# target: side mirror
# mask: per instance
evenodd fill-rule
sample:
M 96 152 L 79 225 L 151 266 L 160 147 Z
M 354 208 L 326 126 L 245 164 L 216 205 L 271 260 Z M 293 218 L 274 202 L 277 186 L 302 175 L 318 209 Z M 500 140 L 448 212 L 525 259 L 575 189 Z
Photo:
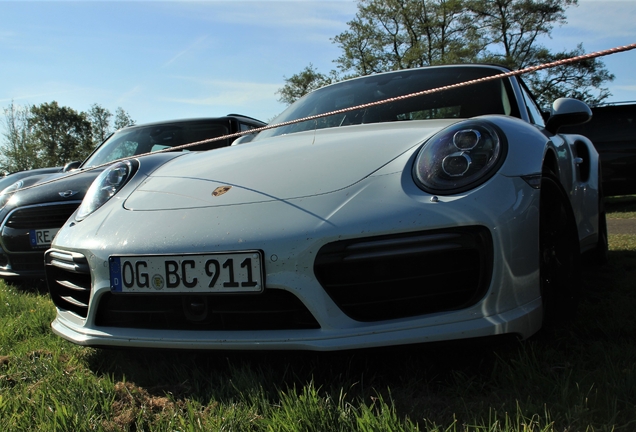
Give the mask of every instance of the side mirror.
M 592 117 L 592 112 L 588 105 L 581 101 L 571 98 L 559 98 L 553 103 L 552 112 L 546 123 L 546 129 L 552 133 L 557 133 L 560 127 L 580 124 L 588 122 Z
M 63 167 L 62 173 L 63 172 L 68 172 L 76 169 L 80 166 L 82 162 L 80 161 L 73 161 L 68 163 Z

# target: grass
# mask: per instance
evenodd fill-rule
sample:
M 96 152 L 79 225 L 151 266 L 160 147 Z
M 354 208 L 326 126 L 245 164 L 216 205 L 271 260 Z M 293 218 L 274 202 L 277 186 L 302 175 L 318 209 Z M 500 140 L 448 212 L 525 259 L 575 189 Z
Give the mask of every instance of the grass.
M 0 283 L 0 431 L 89 431 L 389 431 L 473 432 L 636 431 L 636 235 L 610 235 L 610 264 L 584 269 L 583 295 L 575 321 L 556 329 L 541 332 L 527 341 L 478 341 L 332 353 L 278 352 L 182 352 L 131 350 L 102 350 L 75 346 L 52 334 L 49 325 L 56 311 L 46 295 Z
M 626 196 L 621 196 L 609 197 L 605 199 L 605 204 L 609 219 L 636 219 L 636 195 L 628 195 Z

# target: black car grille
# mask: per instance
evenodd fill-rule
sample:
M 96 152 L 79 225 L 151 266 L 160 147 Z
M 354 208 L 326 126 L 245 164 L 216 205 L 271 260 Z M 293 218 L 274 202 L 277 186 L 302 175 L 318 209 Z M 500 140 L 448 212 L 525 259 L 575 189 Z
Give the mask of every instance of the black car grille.
M 492 238 L 486 227 L 458 227 L 458 228 L 340 241 L 325 245 L 318 252 L 314 267 L 316 277 L 333 301 L 352 319 L 367 322 L 401 318 L 465 308 L 476 303 L 485 295 L 491 280 L 493 256 Z
M 71 311 L 82 318 L 87 318 L 88 307 L 91 291 L 91 278 L 88 263 L 85 257 L 81 254 L 54 250 L 49 250 L 45 255 L 45 269 L 49 290 L 53 303 L 60 309 Z
M 11 270 L 18 272 L 31 272 L 38 271 L 41 275 L 43 268 L 43 257 L 44 251 L 41 251 L 34 254 L 21 255 L 15 254 L 11 255 Z
M 64 224 L 79 206 L 79 202 L 61 204 L 37 206 L 19 209 L 11 213 L 7 219 L 6 226 L 16 229 L 58 228 L 63 226 Z
M 276 289 L 267 289 L 261 294 L 232 295 L 224 294 L 184 295 L 154 295 L 150 294 L 138 295 L 106 293 L 100 297 L 96 321 L 96 325 L 101 326 L 157 329 L 186 330 L 266 330 L 289 329 L 311 329 L 320 328 L 319 324 L 298 298 L 290 292 Z

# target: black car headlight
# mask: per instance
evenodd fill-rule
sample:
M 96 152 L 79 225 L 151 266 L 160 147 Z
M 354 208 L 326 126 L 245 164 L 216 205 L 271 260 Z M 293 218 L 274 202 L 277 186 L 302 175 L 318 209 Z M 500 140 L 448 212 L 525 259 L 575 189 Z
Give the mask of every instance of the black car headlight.
M 105 169 L 94 181 L 88 190 L 84 199 L 78 209 L 75 219 L 80 221 L 87 217 L 103 205 L 109 200 L 132 178 L 137 168 L 137 162 L 126 161 L 118 162 Z
M 481 184 L 493 176 L 504 161 L 507 151 L 507 144 L 504 133 L 495 125 L 485 121 L 469 121 L 458 123 L 441 131 L 429 139 L 420 149 L 413 168 L 413 176 L 415 181 L 420 188 L 429 193 L 443 195 L 459 193 L 469 190 Z
M 24 183 L 22 180 L 20 180 L 7 187 L 0 192 L 0 208 L 4 207 L 15 192 L 23 187 Z

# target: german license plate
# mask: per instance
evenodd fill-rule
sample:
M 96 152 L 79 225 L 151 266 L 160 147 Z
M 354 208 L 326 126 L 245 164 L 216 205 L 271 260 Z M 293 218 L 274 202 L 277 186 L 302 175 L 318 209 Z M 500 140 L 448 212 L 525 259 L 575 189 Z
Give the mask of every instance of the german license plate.
M 51 228 L 49 229 L 35 229 L 29 231 L 30 241 L 31 246 L 35 248 L 41 247 L 50 246 L 53 239 L 59 230 L 59 228 Z
M 227 293 L 260 292 L 263 288 L 262 258 L 260 251 L 205 254 L 165 255 L 117 256 L 109 256 L 111 291 L 123 293 L 150 293 L 154 292 L 173 293 Z

